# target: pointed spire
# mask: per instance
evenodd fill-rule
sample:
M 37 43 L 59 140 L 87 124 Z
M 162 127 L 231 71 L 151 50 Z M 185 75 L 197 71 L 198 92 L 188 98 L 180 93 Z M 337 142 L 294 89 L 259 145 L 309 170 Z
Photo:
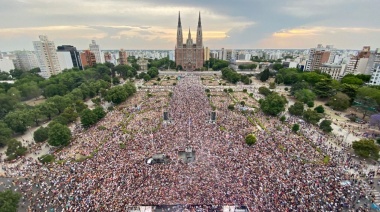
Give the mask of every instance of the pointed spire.
M 200 10 L 199 13 L 199 18 L 198 23 L 198 27 L 201 27 L 201 19 Z
M 181 27 L 181 21 L 180 16 L 180 12 L 179 10 L 178 23 L 178 27 Z
M 188 39 L 191 39 L 190 26 L 189 28 Z

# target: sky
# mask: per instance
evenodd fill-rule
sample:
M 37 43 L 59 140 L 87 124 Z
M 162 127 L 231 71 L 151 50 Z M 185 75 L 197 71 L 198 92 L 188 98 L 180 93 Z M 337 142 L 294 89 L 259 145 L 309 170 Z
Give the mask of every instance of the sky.
M 315 47 L 319 43 L 325 45 L 329 44 L 339 49 L 360 49 L 367 44 L 373 49 L 380 48 L 380 22 L 378 17 L 380 5 L 380 0 L 0 0 L 0 51 L 23 50 L 33 50 L 32 41 L 38 40 L 38 35 L 45 34 L 57 45 L 73 45 L 82 50 L 88 49 L 92 39 L 96 40 L 101 49 L 165 49 L 170 50 L 175 48 L 178 14 L 180 10 L 184 36 L 190 27 L 194 40 L 199 12 L 202 14 L 203 44 L 211 49 L 229 48 L 238 49 L 260 49 L 264 48 L 283 49 L 303 49 Z

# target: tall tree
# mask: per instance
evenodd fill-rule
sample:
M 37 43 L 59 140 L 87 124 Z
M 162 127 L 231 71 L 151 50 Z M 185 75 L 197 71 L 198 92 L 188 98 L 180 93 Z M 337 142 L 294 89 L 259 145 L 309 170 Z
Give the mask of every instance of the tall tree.
M 71 137 L 71 133 L 70 129 L 66 126 L 58 123 L 56 123 L 49 128 L 48 137 L 49 137 L 48 140 L 49 145 L 56 146 L 66 146 L 70 143 Z
M 264 100 L 260 102 L 260 107 L 265 114 L 276 116 L 281 112 L 285 110 L 285 106 L 287 102 L 286 98 L 284 96 L 280 96 L 276 93 L 271 93 L 273 94 L 268 95 Z
M 314 110 L 309 109 L 305 111 L 304 111 L 303 115 L 303 119 L 307 122 L 315 125 L 316 124 L 317 124 L 322 117 L 322 115 L 318 113 Z
M 304 103 L 300 102 L 297 101 L 297 102 L 288 108 L 290 114 L 297 116 L 302 116 L 304 111 Z
M 328 103 L 331 107 L 331 108 L 335 110 L 342 111 L 346 110 L 350 105 L 350 98 L 345 94 L 341 92 L 338 92 L 337 94 L 333 96 L 329 99 Z
M 265 69 L 264 71 L 260 73 L 260 81 L 264 82 L 268 80 L 270 75 L 269 69 Z

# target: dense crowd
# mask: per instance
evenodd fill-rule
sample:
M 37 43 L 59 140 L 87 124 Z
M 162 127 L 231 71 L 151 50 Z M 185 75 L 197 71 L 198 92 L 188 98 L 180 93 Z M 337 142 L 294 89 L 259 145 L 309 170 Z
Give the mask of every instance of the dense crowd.
M 51 208 L 68 211 L 122 211 L 130 205 L 246 205 L 253 211 L 338 211 L 344 208 L 354 207 L 357 200 L 365 196 L 361 182 L 348 186 L 341 182 L 354 178 L 344 168 L 363 168 L 346 153 L 345 148 L 338 149 L 312 126 L 305 124 L 301 127 L 308 129 L 304 137 L 296 135 L 286 126 L 282 126 L 282 130 L 278 130 L 279 120 L 271 118 L 268 121 L 262 113 L 255 113 L 257 119 L 267 123 L 265 130 L 254 127 L 241 112 L 227 110 L 230 101 L 226 93 L 212 97 L 211 102 L 217 106 L 217 120 L 215 124 L 209 122 L 211 106 L 198 76 L 186 76 L 175 86 L 168 106 L 171 122 L 153 131 L 158 123 L 160 109 L 154 107 L 164 107 L 162 103 L 140 97 L 129 103 L 124 110 L 116 110 L 108 114 L 106 118 L 98 124 L 104 126 L 107 130 L 102 130 L 95 126 L 78 134 L 71 148 L 61 152 L 56 156 L 60 159 L 72 159 L 75 154 L 87 155 L 93 151 L 93 157 L 79 163 L 68 160 L 59 165 L 44 166 L 34 161 L 26 159 L 24 169 L 12 169 L 9 175 L 22 177 L 29 173 L 26 179 L 15 180 L 24 196 L 23 202 L 30 202 L 29 210 L 34 211 L 44 211 Z M 177 152 L 190 146 L 196 153 L 196 161 L 188 164 L 178 159 Z M 169 164 L 146 165 L 146 159 L 158 153 L 167 155 L 171 160 Z M 245 136 L 254 131 L 258 141 L 254 146 L 248 147 L 244 140 Z M 322 163 L 325 154 L 332 156 L 330 166 Z M 134 122 L 123 123 L 129 119 L 125 115 L 137 117 Z M 133 131 L 133 136 L 127 137 L 125 129 Z M 148 103 L 136 108 L 143 100 Z M 149 121 L 138 117 L 143 116 L 152 119 Z M 126 148 L 120 148 L 120 143 L 125 143 Z M 295 118 L 290 118 L 290 122 L 295 122 Z

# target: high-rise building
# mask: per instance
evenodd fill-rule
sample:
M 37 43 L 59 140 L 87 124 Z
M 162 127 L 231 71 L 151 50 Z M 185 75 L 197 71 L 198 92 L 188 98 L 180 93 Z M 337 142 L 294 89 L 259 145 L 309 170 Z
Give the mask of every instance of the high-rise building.
M 94 66 L 97 62 L 96 61 L 95 54 L 90 51 L 91 50 L 86 50 L 80 54 L 82 65 L 84 67 L 88 66 L 90 67 Z
M 57 54 L 61 70 L 62 71 L 66 69 L 72 69 L 74 67 L 73 64 L 71 57 L 70 52 L 58 52 L 57 50 Z
M 8 72 L 9 74 L 10 70 L 15 69 L 15 68 L 14 64 L 12 60 L 7 58 L 1 58 L 0 61 L 0 71 L 4 72 Z
M 205 47 L 204 52 L 204 61 L 208 61 L 210 58 L 210 49 L 207 47 Z
M 203 39 L 200 12 L 199 15 L 197 30 L 196 41 L 194 45 L 191 35 L 190 28 L 189 29 L 188 37 L 186 43 L 183 43 L 183 38 L 181 21 L 180 14 L 178 18 L 177 35 L 177 41 L 175 49 L 175 58 L 176 66 L 181 66 L 184 70 L 191 71 L 202 68 L 204 63 L 204 56 Z
M 103 63 L 101 56 L 101 53 L 99 45 L 96 44 L 95 39 L 94 41 L 93 39 L 91 44 L 89 44 L 90 51 L 95 55 L 96 63 Z
M 128 64 L 128 60 L 126 59 L 128 59 L 127 52 L 123 49 L 122 48 L 119 52 L 119 64 L 122 65 L 126 65 Z
M 368 46 L 364 46 L 362 50 L 362 51 L 359 52 L 357 56 L 352 56 L 349 61 L 346 68 L 345 75 L 348 74 L 363 74 L 366 72 L 366 68 L 371 54 L 370 51 L 370 47 Z
M 104 55 L 105 62 L 110 62 L 111 64 L 112 58 L 112 54 L 109 52 L 105 52 Z
M 57 53 L 62 52 L 69 52 L 70 56 L 73 66 L 74 67 L 79 68 L 77 69 L 83 70 L 83 67 L 81 62 L 80 55 L 76 48 L 76 47 L 69 45 L 62 45 L 57 47 Z
M 371 85 L 380 85 L 380 50 L 378 47 L 375 52 L 373 54 L 372 66 L 371 71 L 371 77 L 369 83 Z
M 61 71 L 58 58 L 56 51 L 55 45 L 53 41 L 48 40 L 48 37 L 45 35 L 40 35 L 39 37 L 40 41 L 33 41 L 34 49 L 38 59 L 39 66 L 41 70 L 40 75 L 45 78 L 48 78 L 53 75 L 59 74 Z
M 14 53 L 16 58 L 13 60 L 15 68 L 20 69 L 25 71 L 29 71 L 30 70 L 38 67 L 38 62 L 36 54 L 32 51 L 28 51 L 24 50 L 22 51 L 15 51 Z
M 332 45 L 327 45 L 327 47 L 325 48 L 321 45 L 323 44 L 318 44 L 317 48 L 311 48 L 309 51 L 309 57 L 306 61 L 305 71 L 313 71 L 319 69 L 322 64 L 327 63 L 328 63 L 333 60 L 334 57 L 330 57 L 331 53 Z

